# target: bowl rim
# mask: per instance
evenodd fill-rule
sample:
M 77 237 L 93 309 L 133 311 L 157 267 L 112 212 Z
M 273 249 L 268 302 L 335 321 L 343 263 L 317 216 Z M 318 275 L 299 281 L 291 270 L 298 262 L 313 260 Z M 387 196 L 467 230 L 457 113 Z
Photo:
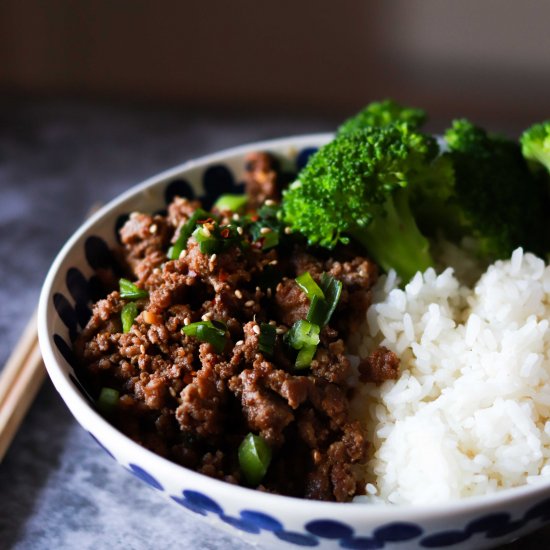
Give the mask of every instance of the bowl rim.
M 431 519 L 463 513 L 468 514 L 501 506 L 506 507 L 539 497 L 550 496 L 550 479 L 520 486 L 502 489 L 492 493 L 430 504 L 401 504 L 358 502 L 342 503 L 319 501 L 269 493 L 231 484 L 199 473 L 166 459 L 135 442 L 104 419 L 87 401 L 63 373 L 64 369 L 57 360 L 55 356 L 51 323 L 53 306 L 52 291 L 60 269 L 80 240 L 104 217 L 132 198 L 176 176 L 181 177 L 187 171 L 260 149 L 268 150 L 286 146 L 299 148 L 320 146 L 330 140 L 334 134 L 325 132 L 291 136 L 248 143 L 191 159 L 150 177 L 128 189 L 111 200 L 77 228 L 57 254 L 49 269 L 40 294 L 37 319 L 39 342 L 44 361 L 49 375 L 56 389 L 80 425 L 96 424 L 101 432 L 128 450 L 127 455 L 142 455 L 153 467 L 153 471 L 159 470 L 177 479 L 184 475 L 189 479 L 194 479 L 197 486 L 208 486 L 212 488 L 210 494 L 223 494 L 238 502 L 248 502 L 263 509 L 277 508 L 291 510 L 303 509 L 307 501 L 307 515 L 325 516 L 331 518 L 368 518 L 373 521 L 393 519 Z

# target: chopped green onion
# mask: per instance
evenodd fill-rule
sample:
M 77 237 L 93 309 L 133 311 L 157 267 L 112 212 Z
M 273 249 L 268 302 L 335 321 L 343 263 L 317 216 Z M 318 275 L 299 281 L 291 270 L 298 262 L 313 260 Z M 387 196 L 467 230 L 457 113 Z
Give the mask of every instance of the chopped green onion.
M 341 281 L 330 275 L 323 273 L 321 277 L 321 287 L 325 295 L 325 299 L 327 304 L 326 316 L 322 324 L 323 327 L 328 323 L 340 299 L 343 285 Z
M 211 232 L 207 231 L 202 227 L 198 227 L 193 233 L 193 235 L 199 245 L 201 253 L 210 255 L 219 251 L 220 245 L 220 240 L 214 236 Z
M 264 439 L 260 436 L 249 433 L 244 439 L 240 445 L 238 451 L 239 466 L 245 478 L 250 485 L 257 486 L 265 476 L 271 461 L 272 452 L 269 446 Z
M 292 327 L 285 336 L 285 341 L 292 347 L 298 350 L 307 345 L 317 345 L 320 341 L 319 337 L 320 327 L 306 320 L 298 320 Z
M 222 194 L 217 200 L 214 205 L 214 208 L 220 211 L 227 210 L 233 212 L 239 212 L 243 210 L 247 203 L 248 199 L 247 195 L 227 194 Z
M 306 271 L 296 278 L 295 280 L 299 287 L 303 290 L 307 297 L 311 300 L 315 296 L 322 299 L 326 298 L 322 290 L 314 280 L 309 272 Z
M 263 237 L 262 250 L 267 250 L 276 246 L 279 244 L 279 235 L 276 231 L 272 231 L 262 236 Z
M 314 296 L 311 299 L 310 307 L 306 317 L 307 320 L 322 327 L 328 324 L 341 296 L 342 286 L 342 282 L 327 274 L 323 273 L 321 277 L 321 288 L 325 297 L 324 299 Z
M 181 228 L 177 239 L 170 249 L 169 249 L 167 254 L 170 260 L 174 260 L 178 259 L 181 253 L 187 246 L 187 242 L 196 227 L 198 220 L 206 219 L 210 216 L 207 212 L 199 208 L 192 215 L 186 223 Z
M 210 343 L 218 354 L 224 350 L 227 341 L 226 336 L 227 329 L 223 323 L 216 321 L 202 321 L 189 324 L 181 329 L 185 335 L 195 337 L 200 341 Z
M 111 388 L 103 387 L 100 392 L 100 394 L 96 404 L 99 411 L 104 414 L 107 415 L 111 414 L 117 406 L 120 394 L 117 390 Z
M 301 369 L 309 367 L 314 356 L 320 340 L 319 336 L 320 330 L 319 326 L 306 320 L 298 320 L 292 327 L 285 336 L 285 342 L 293 348 L 299 351 L 295 364 L 296 368 Z
M 148 291 L 144 289 L 141 289 L 133 283 L 127 279 L 121 278 L 119 281 L 120 297 L 126 299 L 135 300 L 143 298 L 147 298 L 149 295 Z
M 138 310 L 137 306 L 135 302 L 128 302 L 123 308 L 121 312 L 121 319 L 123 331 L 124 333 L 128 333 L 130 331 L 135 319 L 138 314 Z
M 268 323 L 261 323 L 260 327 L 259 344 L 259 350 L 267 357 L 271 357 L 273 354 L 276 341 L 276 328 Z
M 298 353 L 295 363 L 295 369 L 304 369 L 309 367 L 315 355 L 317 349 L 317 345 L 305 345 Z

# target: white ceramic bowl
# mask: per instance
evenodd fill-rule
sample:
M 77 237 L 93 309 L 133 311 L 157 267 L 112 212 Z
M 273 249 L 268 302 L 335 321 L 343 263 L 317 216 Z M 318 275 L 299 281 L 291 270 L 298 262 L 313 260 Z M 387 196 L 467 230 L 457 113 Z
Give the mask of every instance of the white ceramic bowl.
M 231 485 L 196 473 L 158 456 L 135 443 L 104 420 L 96 411 L 80 385 L 71 350 L 71 341 L 84 324 L 89 313 L 94 270 L 110 261 L 109 247 L 116 244 L 116 230 L 122 217 L 133 211 L 153 212 L 164 208 L 174 194 L 187 194 L 210 201 L 219 193 L 236 191 L 243 174 L 243 158 L 249 151 L 268 150 L 279 156 L 287 170 L 295 171 L 311 151 L 330 140 L 331 134 L 318 134 L 251 144 L 204 157 L 169 170 L 133 188 L 104 207 L 79 229 L 62 249 L 51 268 L 41 294 L 39 310 L 39 339 L 44 359 L 52 381 L 76 419 L 116 461 L 185 509 L 262 547 L 296 547 L 387 549 L 443 548 L 468 549 L 489 548 L 517 538 L 550 520 L 550 485 L 525 486 L 491 495 L 431 506 L 379 506 L 317 502 L 269 494 Z

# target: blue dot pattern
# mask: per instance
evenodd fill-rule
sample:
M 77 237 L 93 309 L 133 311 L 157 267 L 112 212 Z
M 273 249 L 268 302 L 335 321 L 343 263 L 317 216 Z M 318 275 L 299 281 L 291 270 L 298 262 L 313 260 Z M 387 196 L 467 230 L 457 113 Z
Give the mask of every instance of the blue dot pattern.
M 483 516 L 471 522 L 462 530 L 450 530 L 426 534 L 420 525 L 414 523 L 396 522 L 382 525 L 369 534 L 356 534 L 353 528 L 344 522 L 321 518 L 308 522 L 304 527 L 304 532 L 286 530 L 281 521 L 264 511 L 247 509 L 242 510 L 237 517 L 228 515 L 215 500 L 203 493 L 195 490 L 183 490 L 180 496 L 170 495 L 171 499 L 192 512 L 204 516 L 211 514 L 218 516 L 220 520 L 238 530 L 253 534 L 269 532 L 282 541 L 296 546 L 317 547 L 322 539 L 337 541 L 340 548 L 355 549 L 381 549 L 388 543 L 401 543 L 406 550 L 408 541 L 414 541 L 423 548 L 448 548 L 463 543 L 473 536 L 481 536 L 492 539 L 510 534 L 535 521 L 541 523 L 550 520 L 550 498 L 545 499 L 529 509 L 522 518 L 513 521 L 508 513 L 494 513 Z M 66 272 L 65 281 L 72 303 L 64 294 L 57 292 L 53 297 L 54 309 L 67 330 L 70 341 L 74 341 L 79 329 L 85 326 L 91 315 L 90 304 L 104 296 L 105 290 L 97 276 L 93 275 L 88 279 L 74 266 Z M 217 164 L 206 169 L 202 176 L 202 193 L 196 194 L 190 182 L 183 178 L 175 178 L 166 184 L 164 195 L 167 206 L 176 196 L 200 200 L 206 209 L 210 207 L 221 193 L 243 193 L 245 184 L 236 181 L 228 166 Z M 87 262 L 93 270 L 110 269 L 118 274 L 118 266 L 106 241 L 98 236 L 90 236 L 85 240 L 84 249 Z M 55 345 L 65 360 L 72 368 L 75 374 L 69 373 L 69 378 L 86 399 L 93 404 L 93 400 L 84 388 L 71 346 L 62 335 L 56 334 L 52 337 Z M 129 469 L 133 474 L 159 491 L 165 490 L 157 479 L 137 464 L 129 464 Z M 296 172 L 287 172 L 282 175 L 286 181 L 292 181 L 296 173 L 304 167 L 309 157 L 316 152 L 316 147 L 302 149 L 296 157 Z M 118 232 L 130 215 L 122 214 L 118 218 L 113 229 L 118 237 Z M 98 441 L 109 455 L 113 455 Z
M 148 484 L 152 487 L 160 491 L 163 491 L 163 486 L 156 480 L 157 479 L 139 466 L 131 463 L 129 467 L 130 472 L 143 481 Z
M 352 537 L 354 532 L 350 527 L 338 521 L 330 520 L 318 520 L 310 522 L 306 525 L 306 530 L 319 537 L 330 539 L 339 539 Z

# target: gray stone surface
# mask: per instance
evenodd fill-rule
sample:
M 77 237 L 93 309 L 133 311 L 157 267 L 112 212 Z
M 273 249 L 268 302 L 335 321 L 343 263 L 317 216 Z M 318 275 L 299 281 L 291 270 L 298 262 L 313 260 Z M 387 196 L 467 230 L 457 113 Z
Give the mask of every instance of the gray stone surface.
M 41 284 L 54 256 L 94 202 L 106 202 L 130 186 L 162 170 L 199 155 L 247 142 L 298 133 L 331 130 L 335 121 L 323 116 L 309 118 L 275 114 L 190 112 L 57 102 L 5 102 L 0 103 L 0 352 L 0 365 L 4 364 L 36 304 Z M 235 537 L 210 528 L 117 466 L 76 423 L 50 383 L 46 382 L 6 457 L 0 465 L 0 549 L 40 550 L 63 549 L 232 549 L 243 550 L 252 548 Z M 539 549 L 548 548 L 550 532 L 539 532 L 508 548 Z

